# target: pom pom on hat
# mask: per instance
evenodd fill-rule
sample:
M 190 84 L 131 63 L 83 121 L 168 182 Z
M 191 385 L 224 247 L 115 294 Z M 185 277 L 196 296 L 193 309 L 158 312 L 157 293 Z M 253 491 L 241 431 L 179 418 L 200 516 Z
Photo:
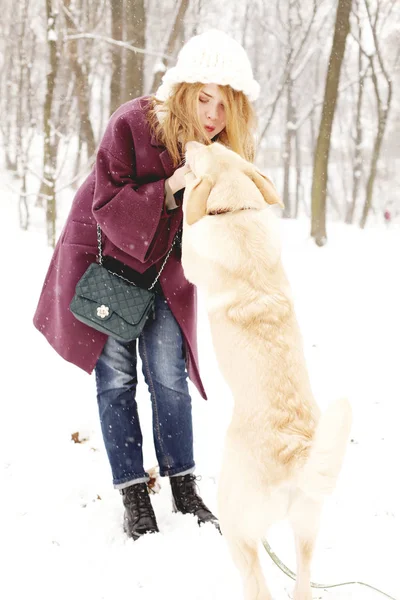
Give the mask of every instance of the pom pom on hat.
M 182 48 L 178 55 L 176 66 L 167 70 L 162 79 L 162 83 L 155 95 L 157 99 L 164 101 L 172 94 L 174 84 L 185 82 L 190 83 L 211 83 L 219 85 L 229 85 L 234 89 L 242 92 L 252 101 L 256 100 L 259 95 L 260 87 L 258 83 L 253 77 L 250 61 L 243 47 L 224 32 L 214 29 L 191 38 Z

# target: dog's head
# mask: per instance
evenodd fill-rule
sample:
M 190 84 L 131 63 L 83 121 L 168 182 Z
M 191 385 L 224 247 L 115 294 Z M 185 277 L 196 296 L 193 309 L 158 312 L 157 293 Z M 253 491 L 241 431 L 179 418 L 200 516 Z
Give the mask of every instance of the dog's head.
M 192 225 L 204 216 L 209 215 L 232 212 L 247 209 L 264 209 L 266 204 L 277 204 L 284 207 L 271 181 L 258 170 L 255 166 L 221 144 L 215 143 L 206 146 L 197 142 L 189 142 L 186 146 L 186 162 L 192 171 L 186 177 L 186 188 L 184 198 L 185 217 L 188 224 Z

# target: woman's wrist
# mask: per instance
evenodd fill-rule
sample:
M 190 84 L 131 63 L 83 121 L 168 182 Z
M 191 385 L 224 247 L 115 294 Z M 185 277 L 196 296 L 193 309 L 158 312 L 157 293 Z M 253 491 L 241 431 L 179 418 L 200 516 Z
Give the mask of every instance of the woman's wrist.
M 166 180 L 170 189 L 172 193 L 173 194 L 174 194 L 180 189 L 174 177 L 174 175 L 173 175 Z
M 174 177 L 175 174 L 170 177 L 167 181 L 172 192 L 174 194 L 179 191 L 185 187 L 185 183 L 184 179 L 182 182 L 182 177 L 178 178 Z
M 165 182 L 164 190 L 165 194 L 165 204 L 167 211 L 170 211 L 175 209 L 179 207 L 175 200 L 175 197 L 169 184 L 169 179 L 166 179 Z

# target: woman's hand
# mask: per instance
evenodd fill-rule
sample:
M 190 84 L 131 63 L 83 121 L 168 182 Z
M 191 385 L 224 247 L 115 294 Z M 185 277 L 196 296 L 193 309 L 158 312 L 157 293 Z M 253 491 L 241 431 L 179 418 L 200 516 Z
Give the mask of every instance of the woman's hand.
M 182 189 L 186 187 L 185 175 L 190 172 L 190 167 L 186 164 L 181 167 L 177 168 L 171 177 L 167 179 L 169 185 L 173 194 Z

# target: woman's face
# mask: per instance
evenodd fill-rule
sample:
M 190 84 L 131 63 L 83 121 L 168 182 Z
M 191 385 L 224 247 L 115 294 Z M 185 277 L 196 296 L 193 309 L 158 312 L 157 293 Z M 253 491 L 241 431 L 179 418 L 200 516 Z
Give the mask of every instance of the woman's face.
M 201 123 L 205 130 L 207 136 L 211 139 L 222 131 L 226 125 L 225 118 L 225 109 L 220 91 L 219 86 L 215 84 L 204 84 L 199 93 L 198 106 L 198 115 Z

